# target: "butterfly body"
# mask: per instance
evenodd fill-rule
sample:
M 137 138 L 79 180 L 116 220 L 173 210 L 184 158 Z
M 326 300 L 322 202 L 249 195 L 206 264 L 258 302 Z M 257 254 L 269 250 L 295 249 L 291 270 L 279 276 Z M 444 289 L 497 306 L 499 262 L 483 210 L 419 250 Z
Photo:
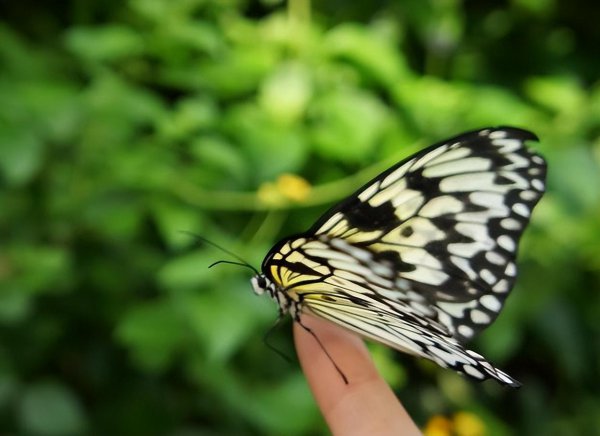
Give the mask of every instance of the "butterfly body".
M 388 169 L 323 215 L 307 232 L 281 240 L 268 254 L 262 264 L 262 272 L 251 280 L 257 294 L 267 292 L 278 304 L 281 316 L 287 313 L 300 323 L 302 313 L 312 313 L 366 337 L 401 351 L 432 360 L 441 366 L 451 368 L 479 380 L 493 378 L 506 385 L 519 386 L 518 382 L 486 361 L 483 357 L 464 347 L 464 343 L 495 320 L 514 282 L 516 273 L 515 259 L 518 242 L 533 208 L 543 193 L 546 167 L 543 158 L 525 148 L 524 141 L 537 139 L 532 133 L 515 128 L 491 128 L 467 133 L 427 148 Z

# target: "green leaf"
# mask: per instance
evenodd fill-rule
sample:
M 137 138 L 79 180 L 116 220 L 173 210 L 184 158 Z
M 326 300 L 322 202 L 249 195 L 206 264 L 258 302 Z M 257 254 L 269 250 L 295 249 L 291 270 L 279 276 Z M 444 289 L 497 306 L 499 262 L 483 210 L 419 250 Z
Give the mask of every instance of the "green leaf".
M 140 305 L 129 310 L 118 324 L 115 337 L 129 348 L 135 361 L 145 369 L 153 371 L 162 371 L 172 360 L 176 352 L 181 346 L 186 335 L 186 329 L 179 313 L 175 311 L 169 302 L 164 300 L 160 300 Z
M 173 290 L 192 290 L 196 289 L 205 282 L 210 277 L 211 272 L 208 268 L 214 261 L 214 252 L 210 252 L 206 250 L 197 250 L 174 258 L 165 264 L 158 273 L 158 278 L 159 282 L 163 287 Z
M 323 43 L 324 47 L 332 56 L 350 59 L 373 76 L 377 80 L 387 85 L 391 85 L 410 76 L 409 71 L 401 54 L 392 43 L 371 30 L 362 26 L 354 24 L 343 24 L 334 28 L 327 34 Z
M 259 91 L 259 102 L 264 109 L 272 118 L 281 123 L 286 124 L 290 124 L 298 120 L 303 116 L 305 112 L 312 93 L 312 82 L 309 71 L 304 65 L 297 63 L 290 63 L 282 65 L 273 72 L 262 84 Z
M 68 283 L 72 266 L 70 254 L 66 249 L 39 245 L 17 245 L 10 248 L 7 261 L 12 267 L 12 272 L 5 283 L 10 292 L 21 293 L 28 295 L 39 293 L 54 293 L 64 291 L 64 285 Z M 26 309 L 20 305 L 28 304 L 16 296 L 12 302 L 14 310 Z
M 44 148 L 42 142 L 35 133 L 29 130 L 23 130 L 19 131 L 0 128 L 0 168 L 4 177 L 10 185 L 17 186 L 25 184 L 31 180 L 39 170 L 43 162 L 43 156 Z
M 95 28 L 87 27 L 76 27 L 71 29 L 66 35 L 66 41 L 67 47 L 80 57 L 86 60 L 97 61 L 109 61 L 132 56 L 143 52 L 144 46 L 143 40 L 140 34 L 136 32 L 132 28 L 116 24 L 113 24 Z
M 526 84 L 526 93 L 536 102 L 559 113 L 578 114 L 586 108 L 586 93 L 576 81 L 570 78 L 564 77 L 539 77 L 529 79 Z
M 324 156 L 337 160 L 349 162 L 365 162 L 385 133 L 391 118 L 387 108 L 378 100 L 372 94 L 355 89 L 340 89 L 326 94 L 316 102 L 313 116 L 315 120 L 312 135 L 316 150 Z
M 249 159 L 246 165 L 251 168 L 255 180 L 259 182 L 273 180 L 283 172 L 297 173 L 307 158 L 308 150 L 303 131 L 279 124 L 258 107 L 251 104 L 244 104 L 232 109 L 226 121 L 226 129 L 241 144 Z
M 22 433 L 43 436 L 64 436 L 80 434 L 87 428 L 87 421 L 81 404 L 75 395 L 64 385 L 54 382 L 41 382 L 30 386 L 25 390 L 18 406 L 20 426 Z

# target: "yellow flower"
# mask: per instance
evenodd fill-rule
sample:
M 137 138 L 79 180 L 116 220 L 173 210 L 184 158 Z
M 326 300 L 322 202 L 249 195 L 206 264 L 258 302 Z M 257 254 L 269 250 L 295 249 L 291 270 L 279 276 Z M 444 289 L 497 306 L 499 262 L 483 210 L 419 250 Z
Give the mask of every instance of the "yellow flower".
M 271 206 L 276 206 L 284 204 L 286 200 L 282 195 L 275 183 L 271 182 L 266 182 L 261 184 L 258 190 L 257 195 L 261 203 Z
M 436 415 L 430 418 L 423 432 L 424 436 L 452 436 L 452 422 L 447 418 L 440 415 Z
M 303 178 L 297 175 L 286 173 L 281 175 L 277 178 L 276 185 L 280 193 L 289 200 L 300 202 L 306 199 L 310 193 L 311 189 L 311 185 Z
M 297 202 L 303 201 L 309 196 L 311 189 L 311 185 L 304 179 L 297 175 L 286 173 L 279 176 L 275 182 L 264 182 L 259 188 L 257 194 L 260 201 L 265 204 L 271 206 L 278 207 L 286 206 L 290 201 Z
M 423 431 L 425 436 L 484 436 L 486 433 L 484 422 L 476 415 L 470 412 L 462 411 L 455 414 L 452 419 L 440 415 L 436 415 L 431 418 Z
M 463 411 L 455 414 L 453 419 L 454 425 L 454 431 L 457 436 L 482 436 L 486 434 L 484 422 L 476 415 L 470 412 Z

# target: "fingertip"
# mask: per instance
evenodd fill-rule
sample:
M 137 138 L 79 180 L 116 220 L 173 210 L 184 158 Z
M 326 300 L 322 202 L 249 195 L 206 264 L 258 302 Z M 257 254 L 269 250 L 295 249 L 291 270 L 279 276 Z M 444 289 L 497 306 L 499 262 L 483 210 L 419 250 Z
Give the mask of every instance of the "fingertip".
M 301 321 L 304 326 L 311 329 L 348 380 L 347 385 L 315 338 L 298 323 L 294 324 L 294 337 L 300 362 L 314 396 L 333 434 L 421 434 L 418 429 L 387 384 L 380 376 L 363 341 L 355 335 L 334 324 L 310 315 L 302 315 Z

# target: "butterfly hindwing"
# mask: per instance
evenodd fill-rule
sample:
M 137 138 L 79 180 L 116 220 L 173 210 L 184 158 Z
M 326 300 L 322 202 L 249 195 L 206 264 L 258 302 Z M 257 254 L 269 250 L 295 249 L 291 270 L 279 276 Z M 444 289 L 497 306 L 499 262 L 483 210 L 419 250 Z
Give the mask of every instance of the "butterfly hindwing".
M 494 378 L 504 384 L 519 386 L 518 382 L 492 365 L 481 356 L 463 347 L 445 326 L 436 320 L 436 313 L 423 296 L 403 287 L 402 279 L 398 279 L 391 265 L 377 260 L 372 252 L 366 249 L 354 246 L 341 239 L 330 239 L 324 235 L 312 239 L 302 238 L 292 239 L 284 243 L 269 262 L 270 273 L 287 291 L 287 296 L 298 303 L 304 312 L 308 312 L 338 324 L 365 337 L 379 342 L 401 351 L 431 360 L 443 367 L 451 368 L 477 379 Z

